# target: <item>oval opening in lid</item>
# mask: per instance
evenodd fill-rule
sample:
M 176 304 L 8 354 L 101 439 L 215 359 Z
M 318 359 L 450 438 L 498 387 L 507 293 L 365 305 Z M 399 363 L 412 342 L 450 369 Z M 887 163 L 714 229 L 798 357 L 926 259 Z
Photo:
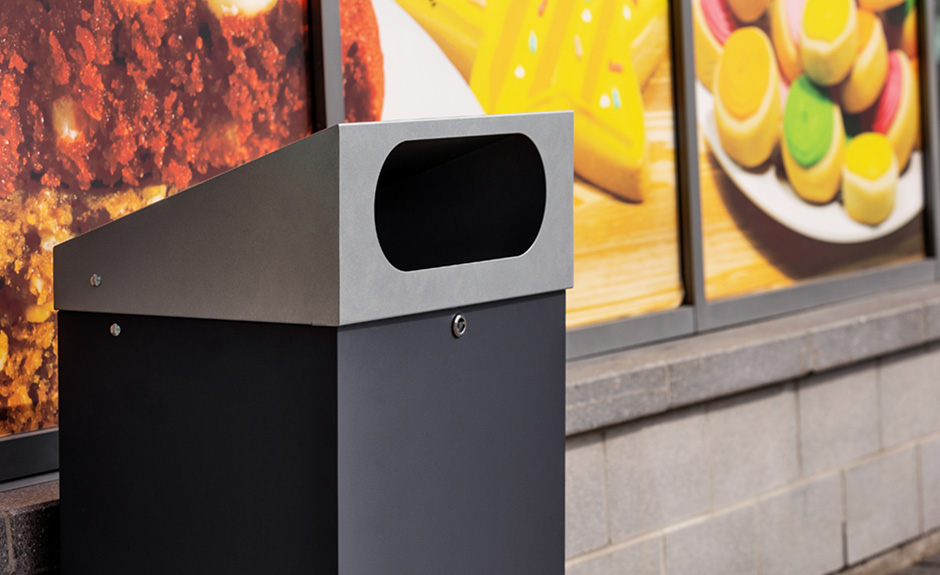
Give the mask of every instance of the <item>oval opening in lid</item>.
M 535 241 L 541 227 L 546 203 L 546 183 L 544 167 L 538 149 L 529 138 L 521 134 L 494 135 L 407 141 L 396 146 L 385 160 L 378 179 L 374 205 L 376 231 L 381 248 L 388 261 L 399 270 L 411 271 L 519 256 L 526 252 Z

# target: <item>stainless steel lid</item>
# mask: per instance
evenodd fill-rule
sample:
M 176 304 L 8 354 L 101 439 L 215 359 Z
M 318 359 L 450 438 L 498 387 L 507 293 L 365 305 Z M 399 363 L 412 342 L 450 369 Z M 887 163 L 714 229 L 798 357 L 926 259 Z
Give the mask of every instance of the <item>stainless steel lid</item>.
M 571 112 L 337 125 L 55 247 L 55 308 L 63 310 L 338 326 L 565 289 L 573 284 L 572 162 L 573 124 Z

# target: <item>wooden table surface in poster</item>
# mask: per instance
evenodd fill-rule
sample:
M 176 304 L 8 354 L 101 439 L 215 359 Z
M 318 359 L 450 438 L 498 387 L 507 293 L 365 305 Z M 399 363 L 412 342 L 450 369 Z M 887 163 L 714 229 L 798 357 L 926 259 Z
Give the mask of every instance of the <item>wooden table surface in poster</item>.
M 567 325 L 572 327 L 601 322 L 638 314 L 674 308 L 680 304 L 684 294 L 680 273 L 672 73 L 670 62 L 664 61 L 643 89 L 646 133 L 650 148 L 649 180 L 644 190 L 644 202 L 636 203 L 623 201 L 576 178 L 574 191 L 575 237 L 575 287 L 567 293 Z

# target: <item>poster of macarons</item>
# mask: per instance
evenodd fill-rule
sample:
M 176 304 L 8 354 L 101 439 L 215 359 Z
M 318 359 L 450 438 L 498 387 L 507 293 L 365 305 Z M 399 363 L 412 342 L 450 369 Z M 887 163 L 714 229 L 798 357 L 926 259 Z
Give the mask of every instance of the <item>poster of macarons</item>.
M 917 8 L 914 0 L 693 0 L 697 115 L 704 144 L 737 189 L 772 219 L 799 234 L 825 243 L 850 244 L 871 241 L 895 232 L 922 214 L 924 202 L 918 72 Z

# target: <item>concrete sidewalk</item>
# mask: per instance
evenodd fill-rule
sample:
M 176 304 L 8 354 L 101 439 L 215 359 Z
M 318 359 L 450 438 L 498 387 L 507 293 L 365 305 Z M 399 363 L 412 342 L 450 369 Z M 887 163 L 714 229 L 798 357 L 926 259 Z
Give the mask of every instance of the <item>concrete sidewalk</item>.
M 940 554 L 923 559 L 919 562 L 894 574 L 896 575 L 940 575 Z

